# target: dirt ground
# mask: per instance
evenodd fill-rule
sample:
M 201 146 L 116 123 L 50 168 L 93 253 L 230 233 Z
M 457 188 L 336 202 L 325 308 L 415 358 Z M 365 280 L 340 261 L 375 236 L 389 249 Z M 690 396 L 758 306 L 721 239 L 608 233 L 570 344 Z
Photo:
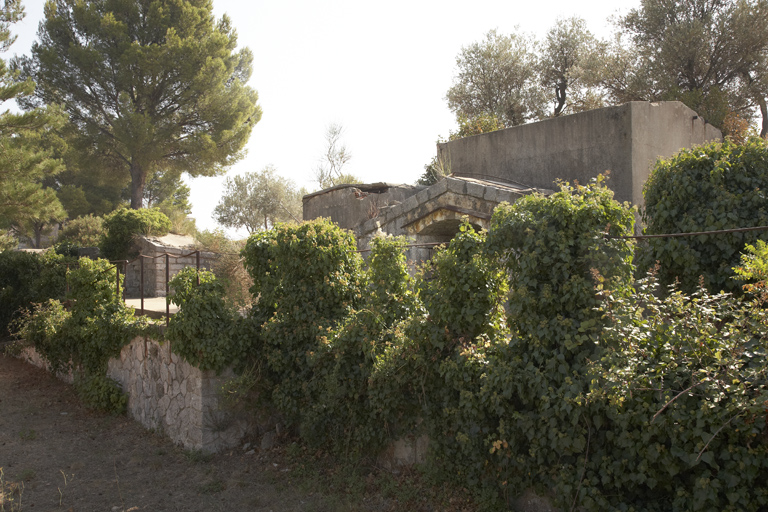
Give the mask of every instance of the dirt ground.
M 338 492 L 323 494 L 322 487 L 304 485 L 300 469 L 279 451 L 261 453 L 240 447 L 229 452 L 211 456 L 181 449 L 162 436 L 148 431 L 127 416 L 115 417 L 88 411 L 81 405 L 72 388 L 43 371 L 14 358 L 0 355 L 0 494 L 6 494 L 5 504 L 0 496 L 0 510 L 89 512 L 178 511 L 263 511 L 267 512 L 359 510 L 363 511 L 410 510 L 383 496 L 369 496 L 363 491 L 348 499 L 340 498 Z M 12 503 L 7 500 L 12 495 L 17 500 Z

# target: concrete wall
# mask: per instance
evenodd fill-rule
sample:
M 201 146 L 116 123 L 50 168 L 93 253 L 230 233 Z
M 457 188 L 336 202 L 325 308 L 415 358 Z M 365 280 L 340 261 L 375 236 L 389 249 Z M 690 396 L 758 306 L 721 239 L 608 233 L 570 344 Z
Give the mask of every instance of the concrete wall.
M 632 102 L 620 106 L 598 109 L 457 140 L 438 145 L 438 156 L 456 176 L 497 177 L 535 188 L 556 189 L 557 179 L 585 183 L 600 173 L 611 170 L 608 185 L 615 191 L 617 200 L 642 204 L 642 185 L 657 158 L 670 156 L 682 148 L 722 138 L 720 131 L 707 124 L 691 110 L 680 102 L 649 103 L 645 102 Z
M 364 222 L 377 216 L 382 208 L 399 204 L 426 187 L 409 185 L 395 185 L 384 183 L 342 185 L 304 196 L 303 201 L 303 220 L 309 220 L 321 217 L 328 218 L 344 229 L 353 229 Z

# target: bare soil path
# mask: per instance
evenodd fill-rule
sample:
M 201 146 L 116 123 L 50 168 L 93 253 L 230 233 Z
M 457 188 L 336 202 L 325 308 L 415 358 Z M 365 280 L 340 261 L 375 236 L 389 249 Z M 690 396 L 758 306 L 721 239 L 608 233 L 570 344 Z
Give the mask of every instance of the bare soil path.
M 159 434 L 149 432 L 127 416 L 114 417 L 88 411 L 81 405 L 72 388 L 43 371 L 10 357 L 0 355 L 0 464 L 5 491 L 16 485 L 23 485 L 20 511 L 113 512 L 151 511 L 155 512 L 186 511 L 274 511 L 388 510 L 392 504 L 380 499 L 359 503 L 339 502 L 338 497 L 317 495 L 298 484 L 294 471 L 278 453 L 249 452 L 241 448 L 213 456 L 183 450 Z M 6 501 L 5 510 L 17 510 L 18 501 L 10 506 Z

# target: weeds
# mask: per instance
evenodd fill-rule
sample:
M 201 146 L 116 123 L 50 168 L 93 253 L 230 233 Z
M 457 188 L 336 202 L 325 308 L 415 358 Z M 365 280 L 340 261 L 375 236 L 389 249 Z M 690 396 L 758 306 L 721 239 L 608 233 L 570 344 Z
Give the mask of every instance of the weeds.
M 17 475 L 17 479 L 21 481 L 25 481 L 27 482 L 35 478 L 36 476 L 36 471 L 32 469 L 27 469 L 22 471 Z
M 226 483 L 218 479 L 216 479 L 200 486 L 199 491 L 202 494 L 215 494 L 223 491 L 227 488 Z
M 9 482 L 5 479 L 3 468 L 0 467 L 0 512 L 14 512 L 21 511 L 24 486 L 23 481 L 19 483 Z
M 67 474 L 62 470 L 60 470 L 61 475 L 62 474 L 64 482 L 64 490 L 68 484 L 68 480 L 74 478 L 74 474 L 71 475 L 69 479 L 68 478 Z M 57 487 L 57 489 L 59 493 L 59 505 L 61 508 L 63 500 L 64 496 L 64 492 L 62 491 L 62 487 Z
M 22 429 L 18 434 L 20 438 L 24 441 L 28 441 L 35 440 L 37 437 L 37 433 L 35 430 L 31 429 Z
M 204 463 L 209 463 L 213 459 L 213 455 L 209 453 L 202 450 L 192 449 L 184 450 L 183 455 L 184 453 L 185 458 L 191 462 L 203 464 Z

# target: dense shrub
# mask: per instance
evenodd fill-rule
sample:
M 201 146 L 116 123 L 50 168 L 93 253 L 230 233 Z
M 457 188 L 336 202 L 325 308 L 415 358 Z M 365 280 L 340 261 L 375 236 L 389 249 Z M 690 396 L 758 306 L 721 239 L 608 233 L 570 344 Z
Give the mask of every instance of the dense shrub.
M 273 384 L 270 397 L 273 404 L 291 420 L 299 422 L 302 410 L 307 406 L 311 396 L 307 391 L 307 383 L 314 378 L 315 355 L 321 345 L 328 342 L 328 337 L 342 320 L 362 302 L 364 275 L 362 271 L 362 259 L 357 252 L 354 237 L 325 218 L 297 226 L 279 225 L 271 230 L 257 233 L 249 238 L 243 251 L 246 267 L 254 282 L 253 295 L 259 295 L 259 302 L 253 309 L 253 317 L 260 327 L 261 355 L 265 364 L 265 377 Z
M 747 511 L 765 510 L 768 500 L 768 442 L 766 438 L 766 404 L 768 400 L 768 315 L 758 303 L 742 303 L 727 295 L 710 295 L 703 287 L 690 297 L 673 288 L 660 300 L 655 278 L 639 283 L 632 297 L 606 299 L 604 309 L 611 321 L 602 338 L 607 350 L 595 368 L 594 388 L 588 399 L 592 411 L 600 411 L 603 422 L 592 431 L 593 446 L 584 477 L 591 488 L 585 490 L 598 510 L 622 504 L 624 509 L 660 511 L 716 510 Z
M 122 348 L 136 336 L 149 333 L 150 327 L 145 317 L 134 318 L 134 310 L 123 303 L 120 290 L 115 288 L 111 264 L 105 260 L 91 260 L 82 258 L 78 267 L 67 272 L 67 279 L 70 289 L 71 309 L 66 311 L 59 300 L 50 300 L 37 306 L 22 320 L 19 336 L 46 360 L 54 372 L 73 372 L 77 391 L 88 407 L 122 413 L 126 402 L 116 384 L 106 377 L 108 359 L 119 355 Z
M 327 448 L 346 455 L 360 456 L 383 448 L 399 423 L 406 427 L 399 420 L 400 403 L 391 396 L 393 391 L 398 392 L 397 382 L 379 380 L 377 365 L 387 348 L 396 342 L 398 325 L 419 311 L 419 304 L 412 287 L 412 280 L 407 271 L 404 251 L 406 241 L 402 238 L 377 237 L 371 241 L 372 248 L 362 280 L 363 297 L 356 308 L 336 327 L 325 333 L 312 356 L 313 376 L 306 386 L 310 399 L 302 412 L 300 430 L 304 438 L 313 445 Z
M 166 331 L 166 338 L 173 343 L 173 351 L 202 370 L 213 370 L 219 372 L 231 365 L 241 368 L 245 363 L 254 341 L 249 335 L 248 320 L 241 317 L 237 310 L 225 301 L 225 285 L 209 271 L 197 272 L 195 268 L 188 267 L 180 271 L 169 283 L 175 292 L 169 299 L 181 309 L 172 318 Z
M 661 234 L 708 231 L 768 225 L 768 198 L 765 194 L 768 184 L 768 146 L 764 140 L 754 137 L 742 145 L 731 143 L 712 143 L 704 146 L 683 150 L 673 157 L 657 163 L 644 187 L 645 208 L 643 212 L 646 234 Z M 659 278 L 664 286 L 679 280 L 683 290 L 689 293 L 698 289 L 699 276 L 703 276 L 705 286 L 712 292 L 725 291 L 740 293 L 739 284 L 732 279 L 732 267 L 738 266 L 740 253 L 746 244 L 752 244 L 758 239 L 768 239 L 768 231 L 750 232 L 700 236 L 650 239 L 641 254 L 641 267 L 646 270 L 659 261 Z
M 63 298 L 66 285 L 65 277 L 67 259 L 50 251 L 39 255 L 25 252 L 7 251 L 0 253 L 0 335 L 7 335 L 12 322 L 22 311 L 27 310 L 35 303 L 42 303 L 51 298 Z
M 624 236 L 633 233 L 634 214 L 628 206 L 617 203 L 599 181 L 588 186 L 564 186 L 550 197 L 528 196 L 494 211 L 490 233 L 476 233 L 468 225 L 412 279 L 405 270 L 404 240 L 376 238 L 366 268 L 357 254 L 351 236 L 323 219 L 298 226 L 283 226 L 251 236 L 243 252 L 259 301 L 251 313 L 253 331 L 228 350 L 226 340 L 217 340 L 202 332 L 186 357 L 196 361 L 223 360 L 226 354 L 242 354 L 257 366 L 240 380 L 259 390 L 310 444 L 350 455 L 374 454 L 391 439 L 425 432 L 430 438 L 431 473 L 476 491 L 483 510 L 503 510 L 526 489 L 533 488 L 562 510 L 761 510 L 768 505 L 766 431 L 768 314 L 759 301 L 747 302 L 701 290 L 690 296 L 673 289 L 662 296 L 653 280 L 632 284 L 633 244 L 607 235 Z M 207 296 L 205 306 L 191 310 L 226 318 L 220 287 L 194 284 L 192 272 L 179 287 L 181 297 Z M 743 264 L 741 274 L 760 283 L 764 275 L 763 244 L 757 244 Z M 210 317 L 213 330 L 228 332 Z
M 103 238 L 100 247 L 102 256 L 110 260 L 126 259 L 136 256 L 136 252 L 131 249 L 136 236 L 140 235 L 155 236 L 164 236 L 170 231 L 171 223 L 167 216 L 155 208 L 134 210 L 123 208 L 112 213 L 105 218 L 103 224 L 106 234 Z
M 598 309 L 602 293 L 628 294 L 631 277 L 632 248 L 625 241 L 605 240 L 601 234 L 622 235 L 632 233 L 633 217 L 631 210 L 613 200 L 611 192 L 598 184 L 579 187 L 562 186 L 560 191 L 550 197 L 526 196 L 512 205 L 501 205 L 494 213 L 485 249 L 486 255 L 505 267 L 510 287 L 507 304 L 509 332 L 499 328 L 458 346 L 439 363 L 441 408 L 434 408 L 430 437 L 445 475 L 478 490 L 482 503 L 491 508 L 531 487 L 541 486 L 546 494 L 553 494 L 557 507 L 570 508 L 585 458 L 591 458 L 588 447 L 593 418 L 579 408 L 579 400 L 589 388 L 590 361 L 599 351 L 599 335 L 604 324 Z

